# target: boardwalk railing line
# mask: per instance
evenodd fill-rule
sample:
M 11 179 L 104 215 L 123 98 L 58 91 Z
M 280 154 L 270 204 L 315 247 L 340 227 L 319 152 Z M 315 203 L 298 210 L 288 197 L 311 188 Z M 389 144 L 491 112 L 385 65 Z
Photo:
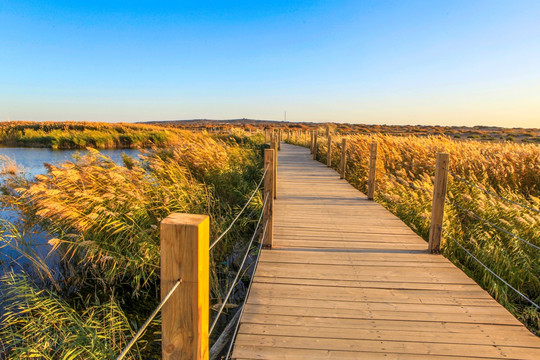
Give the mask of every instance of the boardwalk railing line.
M 203 215 L 173 213 L 161 222 L 161 295 L 162 299 L 145 322 L 116 359 L 122 360 L 141 336 L 158 313 L 162 310 L 162 359 L 178 358 L 179 353 L 184 358 L 202 359 L 207 357 L 209 352 L 208 341 L 235 287 L 241 278 L 242 272 L 258 233 L 260 233 L 261 223 L 263 219 L 265 224 L 256 261 L 257 263 L 267 232 L 268 225 L 273 226 L 273 212 L 271 208 L 274 196 L 272 183 L 275 178 L 272 161 L 266 161 L 274 156 L 273 150 L 266 149 L 265 154 L 265 168 L 262 177 L 246 203 L 227 228 L 213 243 L 209 246 L 209 216 Z M 212 323 L 209 332 L 209 252 L 231 229 L 259 191 L 263 183 L 265 183 L 264 202 L 253 233 L 237 273 Z M 185 333 L 186 341 L 178 342 L 178 333 Z M 184 283 L 184 290 L 179 293 L 175 291 Z M 270 248 L 272 242 L 270 237 L 269 242 Z
M 228 233 L 239 218 L 240 216 L 245 210 L 260 188 L 263 182 L 265 177 L 268 170 L 268 166 L 266 168 L 261 178 L 261 179 L 249 198 L 243 207 L 230 224 L 213 243 L 209 246 L 209 250 L 212 250 L 219 241 L 223 239 L 224 236 Z
M 248 244 L 246 252 L 240 265 L 237 273 L 225 297 L 222 301 L 222 303 L 210 327 L 209 334 L 210 335 L 212 334 L 219 319 L 225 307 L 228 302 L 229 298 L 239 279 L 243 268 L 251 249 L 251 247 L 258 232 L 261 221 L 264 213 L 264 209 L 266 206 L 268 198 L 266 196 L 263 206 L 263 210 L 260 215 L 257 222 L 256 227 L 255 225 L 255 230 Z
M 512 200 L 508 199 L 493 192 L 487 190 L 457 175 L 451 171 L 447 172 L 454 177 L 456 179 L 470 186 L 478 189 L 488 194 L 513 204 L 532 211 L 540 214 L 540 210 L 530 207 Z
M 540 306 L 534 302 L 503 279 L 497 274 L 484 264 L 462 245 L 451 235 L 445 230 L 446 229 L 441 228 L 442 232 L 447 236 L 457 245 L 463 250 L 472 258 L 499 280 L 502 282 L 528 302 L 539 310 L 540 310 Z
M 482 221 L 487 224 L 513 237 L 537 249 L 538 250 L 540 250 L 540 247 L 522 238 L 491 222 L 473 212 L 473 211 L 466 209 L 452 201 L 448 200 L 449 203 L 455 207 Z
M 158 305 L 147 319 L 145 322 L 133 337 L 124 349 L 119 355 L 116 360 L 122 360 L 129 352 L 132 347 L 144 332 L 148 326 L 158 313 L 165 304 L 170 298 L 176 289 L 182 284 L 182 280 L 178 279 L 174 286 L 169 290 L 167 294 Z
M 418 190 L 430 195 L 433 195 L 436 189 L 431 190 L 418 186 L 413 183 L 402 179 L 386 170 L 386 165 L 384 171 L 377 168 L 376 164 L 377 158 L 375 142 L 372 142 L 370 148 L 369 155 L 363 159 L 371 159 L 367 165 L 369 174 L 368 178 L 367 193 L 368 199 L 373 199 L 374 191 L 376 188 L 375 173 L 381 174 L 397 182 L 414 190 Z M 446 165 L 442 170 L 441 177 L 442 183 L 438 185 L 442 191 L 446 194 L 446 178 L 442 173 L 450 174 L 455 179 L 495 197 L 528 210 L 540 213 L 540 211 L 534 208 L 509 199 L 499 195 L 467 180 L 449 170 Z M 539 250 L 540 247 L 526 240 L 472 212 L 454 203 L 451 204 L 466 212 L 477 219 Z M 439 239 L 438 230 L 434 231 L 430 230 L 430 242 L 429 249 L 433 252 L 439 252 L 437 237 Z M 411 162 L 402 162 L 403 168 L 407 166 L 411 167 L 421 168 L 427 170 L 437 170 L 437 166 L 414 164 Z M 443 202 L 437 201 L 438 215 L 443 214 L 443 204 L 447 200 L 445 195 L 442 195 Z M 394 200 L 385 195 L 381 191 L 377 193 L 382 196 L 387 200 L 391 202 L 403 210 L 406 209 L 401 206 Z M 433 223 L 433 219 L 431 228 L 438 229 L 437 225 L 442 226 L 442 216 L 441 219 L 436 219 L 438 223 Z M 313 151 L 317 152 L 317 148 L 313 149 L 314 143 L 313 138 L 311 145 Z M 343 169 L 347 164 L 340 164 Z M 342 170 L 340 170 L 340 174 L 343 178 Z M 331 147 L 331 141 L 327 142 Z M 342 149 L 342 159 L 344 154 Z M 331 152 L 327 149 L 327 154 Z M 433 217 L 433 208 L 432 210 L 432 217 Z M 431 243 L 435 244 L 432 247 Z
M 236 324 L 235 329 L 231 338 L 228 350 L 224 360 L 228 360 L 230 358 L 232 347 L 233 349 L 234 342 L 237 335 L 240 323 L 240 320 L 244 312 L 245 304 L 250 293 L 254 277 L 255 272 L 256 272 L 260 257 L 262 249 L 263 244 L 263 240 L 266 232 L 267 231 L 268 221 L 266 221 L 264 227 L 264 228 L 259 245 L 258 253 L 257 257 L 255 261 L 255 265 L 252 276 L 249 283 L 243 303 L 240 310 L 240 315 Z

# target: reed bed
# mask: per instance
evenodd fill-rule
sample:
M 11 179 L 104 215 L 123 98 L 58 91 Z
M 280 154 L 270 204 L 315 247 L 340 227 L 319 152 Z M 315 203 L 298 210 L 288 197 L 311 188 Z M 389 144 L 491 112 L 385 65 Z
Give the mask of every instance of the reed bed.
M 0 144 L 4 146 L 31 147 L 46 147 L 54 149 L 82 149 L 89 147 L 101 149 L 110 148 L 145 148 L 155 146 L 165 146 L 177 142 L 178 130 L 149 125 L 138 124 L 106 123 L 74 122 L 1 122 L 0 127 Z
M 181 212 L 207 214 L 211 217 L 211 240 L 221 233 L 244 204 L 262 174 L 261 151 L 263 137 L 259 134 L 249 138 L 240 132 L 229 139 L 217 139 L 208 135 L 176 130 L 176 144 L 146 151 L 137 159 L 125 157 L 122 166 L 95 150 L 56 166 L 48 165 L 46 174 L 28 180 L 9 164 L 4 172 L 1 201 L 3 207 L 15 210 L 19 215 L 19 220 L 0 224 L 1 246 L 18 250 L 18 258 L 25 258 L 24 264 L 15 271 L 13 264 L 4 263 L 5 269 L 0 285 L 0 352 L 5 352 L 7 358 L 102 359 L 114 358 L 150 313 L 159 301 L 159 222 L 172 212 Z M 234 258 L 229 255 L 244 247 L 262 205 L 260 193 L 252 201 L 239 223 L 211 253 L 211 304 L 219 302 L 233 267 Z M 134 359 L 151 358 L 153 353 L 159 353 L 159 318 L 151 326 L 130 356 Z M 34 233 L 46 234 L 52 255 L 59 259 L 52 267 L 45 258 L 32 251 Z

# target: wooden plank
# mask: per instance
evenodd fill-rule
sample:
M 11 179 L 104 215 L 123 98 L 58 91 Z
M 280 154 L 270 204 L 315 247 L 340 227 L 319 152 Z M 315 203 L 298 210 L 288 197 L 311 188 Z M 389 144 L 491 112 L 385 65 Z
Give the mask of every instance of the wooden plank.
M 493 336 L 487 333 L 478 332 L 468 333 L 453 333 L 450 334 L 443 331 L 436 332 L 432 331 L 428 332 L 424 331 L 410 330 L 405 331 L 395 330 L 359 329 L 351 327 L 347 328 L 336 328 L 320 326 L 314 326 L 274 324 L 261 324 L 246 322 L 240 328 L 239 333 L 244 334 L 262 335 L 263 336 L 269 334 L 281 336 L 290 336 L 312 338 L 328 338 L 330 333 L 334 337 L 341 339 L 362 340 L 379 340 L 436 343 L 445 343 L 450 344 L 454 343 L 474 345 L 474 344 L 485 345 L 497 345 L 514 346 L 518 341 L 519 347 L 527 347 L 538 348 L 537 343 L 534 338 L 524 340 L 519 332 L 509 332 L 505 333 L 501 336 Z
M 286 360 L 295 359 L 328 360 L 357 360 L 360 358 L 374 360 L 391 360 L 395 359 L 404 360 L 457 360 L 456 356 L 445 356 L 425 354 L 393 354 L 377 353 L 365 351 L 347 351 L 325 350 L 318 350 L 298 348 L 279 348 L 275 346 L 245 345 L 236 345 L 234 351 L 233 358 L 238 360 L 259 359 L 282 359 Z M 463 356 L 458 359 L 465 360 L 478 359 L 478 357 L 473 357 Z M 484 357 L 481 359 L 500 359 L 500 357 Z
M 505 358 L 528 359 L 540 358 L 540 339 L 532 334 L 502 306 L 444 257 L 427 253 L 427 244 L 400 220 L 377 203 L 370 201 L 348 183 L 339 180 L 339 175 L 324 165 L 312 160 L 307 150 L 284 144 L 280 156 L 279 198 L 275 204 L 274 249 L 263 250 L 243 316 L 232 356 L 238 359 L 381 359 L 483 359 Z
M 291 348 L 367 352 L 378 352 L 388 354 L 409 354 L 411 355 L 422 354 L 463 357 L 473 354 L 478 358 L 488 357 L 495 358 L 508 358 L 537 360 L 540 356 L 540 349 L 532 348 L 509 347 L 488 345 L 479 345 L 459 344 L 455 343 L 449 344 L 445 344 L 417 342 L 405 342 L 377 340 L 356 340 L 332 338 L 310 338 L 296 337 L 274 336 L 268 335 L 264 336 L 245 334 L 237 339 L 235 344 L 242 345 L 247 345 L 270 346 L 280 348 Z

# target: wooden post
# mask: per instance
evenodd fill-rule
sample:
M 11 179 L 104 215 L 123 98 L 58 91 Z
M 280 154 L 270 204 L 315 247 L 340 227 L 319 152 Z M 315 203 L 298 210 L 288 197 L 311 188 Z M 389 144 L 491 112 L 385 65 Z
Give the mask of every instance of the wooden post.
M 276 142 L 274 142 L 273 145 L 273 151 L 274 149 L 273 156 L 274 154 L 273 161 L 273 196 L 275 200 L 277 197 L 277 176 L 278 156 L 278 146 Z
M 282 134 L 282 130 L 280 129 L 279 128 L 278 133 L 277 138 L 278 136 L 277 143 L 277 149 L 280 150 L 281 148 Z
M 371 143 L 370 150 L 369 172 L 368 175 L 368 192 L 367 196 L 368 200 L 373 200 L 374 196 L 376 183 L 375 179 L 376 175 L 376 170 L 377 148 L 377 143 L 373 142 L 375 143 Z
M 313 151 L 313 146 L 314 136 L 314 132 L 312 129 L 310 132 L 310 152 L 312 155 Z
M 340 166 L 341 164 L 340 178 L 343 179 L 345 178 L 346 166 L 346 151 L 347 139 L 343 137 L 342 142 L 341 157 L 341 161 Z
M 208 359 L 209 292 L 209 217 L 205 215 L 198 215 L 179 213 L 172 213 L 161 222 L 161 296 L 162 300 L 179 279 L 182 282 L 162 308 L 162 359 L 179 359 L 202 360 Z
M 447 179 L 449 163 L 449 154 L 445 153 L 437 153 L 434 185 L 432 206 L 431 223 L 429 237 L 428 251 L 432 253 L 439 253 L 443 219 L 445 199 L 447 186 Z
M 332 144 L 331 135 L 328 135 L 328 142 L 327 147 L 328 145 L 327 156 L 327 166 L 331 167 L 332 161 L 332 157 L 331 159 L 332 153 Z
M 329 137 L 330 135 L 330 128 L 327 124 L 326 129 L 326 137 Z
M 275 179 L 274 178 L 274 149 L 265 149 L 264 156 L 264 169 L 268 168 L 264 181 L 264 197 L 266 200 L 266 206 L 263 215 L 264 219 L 263 224 L 267 221 L 266 230 L 265 236 L 263 240 L 263 246 L 267 248 L 271 248 L 273 243 L 273 207 L 275 195 L 274 194 Z
M 316 160 L 317 156 L 317 137 L 318 133 L 316 129 L 314 132 L 313 149 L 313 159 Z

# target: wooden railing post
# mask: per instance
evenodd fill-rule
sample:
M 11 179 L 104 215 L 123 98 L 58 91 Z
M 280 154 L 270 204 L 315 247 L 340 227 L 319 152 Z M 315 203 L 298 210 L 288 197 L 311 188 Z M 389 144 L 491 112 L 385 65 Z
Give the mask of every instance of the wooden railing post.
M 281 146 L 282 136 L 282 130 L 280 129 L 278 129 L 277 140 L 277 150 L 280 150 L 281 149 L 280 144 Z
M 428 251 L 432 253 L 439 253 L 440 249 L 440 244 L 444 211 L 445 198 L 446 194 L 449 162 L 449 154 L 443 153 L 437 153 L 433 196 L 431 222 L 429 236 Z
M 316 129 L 314 132 L 313 149 L 313 159 L 316 160 L 317 158 L 317 137 L 318 133 Z
M 263 225 L 267 220 L 266 231 L 265 236 L 263 240 L 263 246 L 267 248 L 271 248 L 273 243 L 273 208 L 275 195 L 274 192 L 275 186 L 274 161 L 274 157 L 275 149 L 265 149 L 264 156 L 264 168 L 268 169 L 265 176 L 264 181 L 264 198 L 268 200 L 266 200 L 266 207 L 264 208 L 263 217 L 264 218 Z
M 327 166 L 330 167 L 331 167 L 332 161 L 332 144 L 331 135 L 328 135 L 328 139 L 327 148 L 328 146 L 327 155 Z
M 345 138 L 342 139 L 341 160 L 340 166 L 341 168 L 340 174 L 340 178 L 343 179 L 345 178 L 346 166 L 346 160 L 347 162 L 346 155 L 346 151 L 347 139 Z
M 314 135 L 314 130 L 311 130 L 310 133 L 310 152 L 312 155 L 313 151 L 313 147 Z
M 176 359 L 207 360 L 209 355 L 208 344 L 209 308 L 209 217 L 205 215 L 198 215 L 178 213 L 172 213 L 161 222 L 161 296 L 162 300 L 179 279 L 182 282 L 162 308 L 162 359 Z
M 373 200 L 375 191 L 376 181 L 376 171 L 377 149 L 377 143 L 373 142 L 370 147 L 370 159 L 369 163 L 368 184 L 368 192 L 367 196 L 368 200 Z
M 277 197 L 277 175 L 278 155 L 278 146 L 276 142 L 274 142 L 273 145 L 272 149 L 274 150 L 273 153 L 273 162 L 272 160 L 273 168 L 273 198 L 276 199 Z

